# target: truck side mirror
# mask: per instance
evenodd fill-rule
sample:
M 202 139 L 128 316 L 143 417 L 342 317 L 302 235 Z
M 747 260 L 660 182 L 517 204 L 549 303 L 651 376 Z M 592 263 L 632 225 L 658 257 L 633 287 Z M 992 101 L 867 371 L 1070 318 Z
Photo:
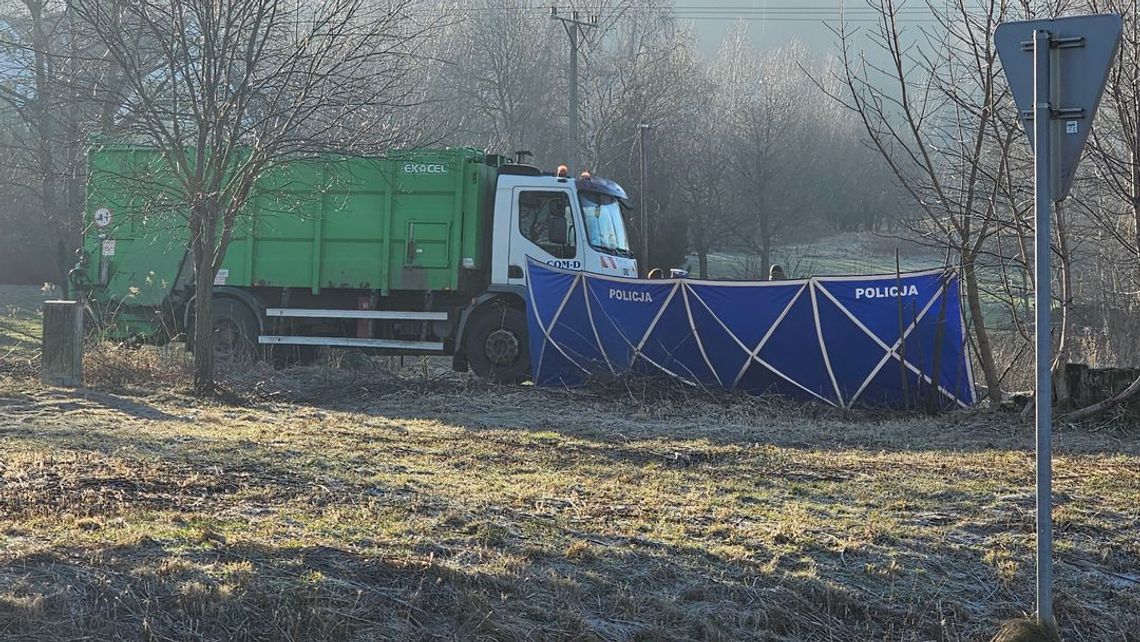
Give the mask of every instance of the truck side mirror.
M 563 216 L 551 216 L 549 221 L 548 236 L 551 243 L 558 245 L 566 245 L 568 236 L 567 231 L 567 219 Z

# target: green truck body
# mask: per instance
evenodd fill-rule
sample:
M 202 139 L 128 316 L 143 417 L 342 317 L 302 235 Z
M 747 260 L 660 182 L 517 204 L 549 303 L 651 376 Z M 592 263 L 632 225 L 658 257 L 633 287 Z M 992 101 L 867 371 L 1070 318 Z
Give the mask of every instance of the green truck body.
M 398 151 L 383 157 L 324 156 L 284 162 L 260 176 L 236 221 L 224 259 L 214 278 L 214 307 L 215 343 L 233 348 L 233 337 L 252 344 L 259 357 L 278 346 L 310 351 L 318 346 L 358 347 L 408 353 L 454 355 L 457 369 L 466 367 L 468 353 L 475 370 L 501 380 L 518 380 L 528 373 L 523 265 L 528 257 L 585 270 L 636 276 L 636 263 L 628 249 L 618 204 L 627 197 L 621 187 L 604 179 L 556 175 L 471 148 Z M 88 152 L 88 192 L 83 246 L 72 279 L 105 337 L 160 342 L 186 335 L 193 314 L 194 276 L 188 249 L 187 205 L 163 154 L 153 148 L 125 145 L 99 145 Z M 574 230 L 610 230 L 608 238 L 577 238 Z
M 236 226 L 216 286 L 305 288 L 315 295 L 326 289 L 378 290 L 383 296 L 393 291 L 457 291 L 479 287 L 474 282 L 487 273 L 490 211 L 499 158 L 468 149 L 444 149 L 398 153 L 384 159 L 335 156 L 288 163 L 262 176 Z M 148 185 L 166 185 L 171 179 L 155 169 L 163 162 L 154 149 L 126 146 L 108 146 L 92 150 L 89 156 L 88 202 L 92 211 L 108 209 L 110 221 L 101 228 L 89 217 L 94 230 L 85 237 L 85 281 L 106 286 L 90 289 L 99 304 L 119 308 L 108 330 L 113 336 L 153 335 L 163 331 L 151 311 L 166 303 L 176 282 L 187 277 L 185 211 L 162 205 L 159 190 L 148 187 L 139 195 L 142 176 Z

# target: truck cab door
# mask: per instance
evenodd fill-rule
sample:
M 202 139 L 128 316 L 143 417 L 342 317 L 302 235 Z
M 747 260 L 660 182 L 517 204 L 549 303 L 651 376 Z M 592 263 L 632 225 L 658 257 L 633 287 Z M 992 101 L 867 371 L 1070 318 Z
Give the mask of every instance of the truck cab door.
M 525 284 L 526 260 L 528 256 L 553 266 L 569 269 L 582 269 L 582 256 L 577 237 L 578 228 L 570 190 L 517 187 L 513 190 L 509 260 L 508 282 L 514 284 Z

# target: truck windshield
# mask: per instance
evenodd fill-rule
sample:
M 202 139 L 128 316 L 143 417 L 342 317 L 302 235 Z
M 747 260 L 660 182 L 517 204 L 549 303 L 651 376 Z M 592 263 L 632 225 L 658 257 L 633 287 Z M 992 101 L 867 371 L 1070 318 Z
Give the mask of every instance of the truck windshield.
M 620 202 L 613 196 L 595 192 L 578 192 L 585 223 L 588 243 L 598 249 L 607 250 L 621 254 L 631 255 L 622 215 Z

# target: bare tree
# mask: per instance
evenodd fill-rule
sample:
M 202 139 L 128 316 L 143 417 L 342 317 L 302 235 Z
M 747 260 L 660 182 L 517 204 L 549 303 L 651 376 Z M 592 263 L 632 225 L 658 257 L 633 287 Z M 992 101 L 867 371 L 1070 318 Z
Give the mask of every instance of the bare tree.
M 727 223 L 737 248 L 758 257 L 758 272 L 766 277 L 777 247 L 795 237 L 803 238 L 824 222 L 829 185 L 842 180 L 847 160 L 835 154 L 835 145 L 844 133 L 852 143 L 858 140 L 851 128 L 844 132 L 836 112 L 840 112 L 803 71 L 818 64 L 806 47 L 796 42 L 759 54 L 749 38 L 746 23 L 740 22 L 729 31 L 711 71 L 716 85 L 715 111 L 722 124 L 718 130 L 724 168 L 731 177 L 732 206 Z
M 442 6 L 444 13 L 454 7 L 454 18 L 445 25 L 438 36 L 439 71 L 433 93 L 432 109 L 441 119 L 448 140 L 462 139 L 465 143 L 504 152 L 523 149 L 541 154 L 552 151 L 562 129 L 551 132 L 551 114 L 564 112 L 565 108 L 561 86 L 563 75 L 556 73 L 556 63 L 565 52 L 564 38 L 546 14 L 521 0 L 477 0 L 473 2 L 455 0 Z
M 677 264 L 683 259 L 687 243 L 687 229 L 692 222 L 679 199 L 679 176 L 692 168 L 675 144 L 685 136 L 685 128 L 692 110 L 700 107 L 701 71 L 693 33 L 677 25 L 665 2 L 620 2 L 606 2 L 601 8 L 599 26 L 585 50 L 582 72 L 582 156 L 588 168 L 630 186 L 634 202 L 646 200 L 648 237 L 652 250 L 649 254 L 652 265 L 642 266 L 645 270 Z M 642 186 L 639 174 L 638 131 L 642 122 L 651 125 L 646 148 L 648 168 L 646 184 Z M 630 220 L 631 236 L 639 250 L 642 224 L 639 216 Z
M 120 71 L 119 82 L 101 85 L 101 97 L 115 106 L 117 117 L 131 139 L 157 148 L 172 183 L 166 196 L 180 202 L 189 235 L 189 254 L 194 270 L 194 389 L 201 394 L 211 394 L 214 384 L 212 314 L 213 283 L 241 215 L 260 177 L 282 162 L 329 150 L 348 151 L 382 148 L 397 136 L 387 125 L 389 112 L 405 105 L 411 93 L 406 73 L 412 46 L 426 29 L 410 19 L 411 0 L 333 0 L 317 4 L 276 0 L 175 0 L 158 4 L 143 0 L 76 0 L 74 8 Z
M 1130 308 L 1125 319 L 1135 314 L 1140 293 L 1140 16 L 1135 2 L 1116 0 L 1089 0 L 1087 10 L 1094 12 L 1114 12 L 1122 15 L 1125 23 L 1120 51 L 1110 75 L 1089 148 L 1095 171 L 1090 191 L 1079 190 L 1074 204 L 1088 216 L 1101 231 L 1103 239 L 1115 244 L 1120 253 L 1111 282 L 1100 285 Z M 1140 376 L 1123 391 L 1103 401 L 1069 414 L 1068 419 L 1086 418 L 1112 408 L 1140 393 Z M 1127 288 L 1113 287 L 1123 274 Z M 1115 311 L 1104 305 L 1102 315 L 1111 315 Z M 1130 328 L 1115 328 L 1127 337 Z
M 844 93 L 835 97 L 860 117 L 870 141 L 924 215 L 918 233 L 949 248 L 957 258 L 966 292 L 970 326 L 992 404 L 1002 400 L 1002 386 L 983 310 L 978 262 L 989 239 L 1000 226 L 999 201 L 1011 137 L 994 137 L 997 108 L 1009 103 L 991 36 L 996 25 L 1009 16 L 1006 3 L 990 0 L 977 7 L 962 0 L 928 7 L 936 20 L 936 29 L 906 36 L 898 20 L 899 4 L 894 0 L 874 0 L 871 5 L 879 14 L 877 31 L 870 35 L 889 59 L 885 68 L 877 68 L 854 50 L 852 33 L 845 24 L 836 29 L 842 60 L 841 79 Z
M 88 41 L 76 26 L 70 4 L 48 0 L 21 0 L 5 8 L 0 35 L 0 53 L 7 64 L 0 72 L 6 82 L 0 83 L 0 101 L 16 115 L 19 126 L 12 128 L 3 164 L 14 180 L 12 188 L 29 188 L 31 216 L 25 216 L 23 228 L 29 222 L 38 223 L 31 238 L 45 245 L 55 273 L 55 280 L 67 291 L 67 272 L 74 260 L 72 253 L 78 238 L 78 222 L 83 200 L 83 157 L 81 142 L 89 129 L 84 112 L 93 103 L 83 95 L 90 92 L 90 71 L 94 62 L 88 58 Z
M 687 110 L 685 123 L 677 129 L 672 148 L 676 155 L 687 160 L 684 170 L 677 177 L 678 198 L 688 216 L 690 248 L 697 256 L 699 278 L 709 279 L 709 254 L 713 249 L 731 244 L 730 205 L 732 194 L 731 180 L 725 169 L 723 121 L 720 117 L 721 112 L 707 103 L 714 102 L 717 95 L 716 86 L 712 79 L 706 77 L 696 93 L 700 96 L 691 109 Z

